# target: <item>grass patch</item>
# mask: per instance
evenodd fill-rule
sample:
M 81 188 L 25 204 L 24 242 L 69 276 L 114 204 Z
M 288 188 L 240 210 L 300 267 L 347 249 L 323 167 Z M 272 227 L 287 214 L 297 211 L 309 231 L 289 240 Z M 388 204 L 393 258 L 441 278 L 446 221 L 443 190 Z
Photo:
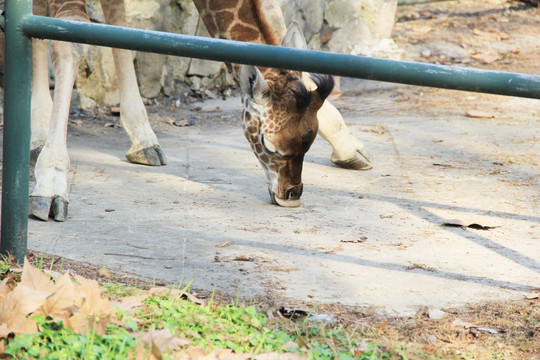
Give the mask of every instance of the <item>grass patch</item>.
M 108 324 L 106 334 L 99 335 L 91 331 L 89 335 L 75 333 L 72 329 L 65 328 L 62 321 L 55 321 L 44 316 L 37 316 L 33 318 L 39 325 L 40 331 L 33 334 L 21 334 L 11 339 L 8 343 L 4 353 L 15 359 L 48 359 L 52 360 L 73 359 L 101 360 L 118 359 L 127 359 L 132 351 L 137 347 L 136 337 L 123 327 L 113 324 Z
M 440 320 L 430 319 L 426 311 L 421 311 L 415 316 L 407 318 L 380 317 L 373 310 L 322 305 L 315 309 L 318 313 L 333 314 L 333 322 L 309 321 L 310 313 L 297 312 L 296 316 L 262 304 L 217 303 L 211 295 L 208 302 L 189 294 L 186 289 L 155 288 L 146 290 L 113 282 L 97 282 L 80 277 L 63 275 L 54 279 L 33 267 L 25 265 L 23 271 L 10 271 L 11 265 L 5 257 L 0 263 L 0 347 L 0 358 L 28 359 L 174 359 L 185 356 L 195 359 L 204 357 L 208 360 L 228 357 L 242 359 L 258 357 L 262 359 L 397 359 L 521 359 L 526 360 L 540 359 L 540 302 L 533 292 L 528 300 L 506 303 L 496 302 L 456 309 L 446 309 L 447 316 Z M 40 260 L 41 266 L 51 271 L 52 266 Z M 54 298 L 61 294 L 67 298 Z
M 10 276 L 10 270 L 5 270 L 0 299 L 0 309 L 14 309 L 0 315 L 0 320 L 5 328 L 0 331 L 0 348 L 3 358 L 24 359 L 100 359 L 154 358 L 174 359 L 191 352 L 199 354 L 190 358 L 199 358 L 210 354 L 211 358 L 222 358 L 223 354 L 244 359 L 262 356 L 277 358 L 282 354 L 288 354 L 289 358 L 328 359 L 391 359 L 391 354 L 381 350 L 376 346 L 364 343 L 358 333 L 348 332 L 345 328 L 310 322 L 306 319 L 295 321 L 279 317 L 271 319 L 265 312 L 253 305 L 216 304 L 212 301 L 205 302 L 183 290 L 162 288 L 156 288 L 146 291 L 116 283 L 99 283 L 76 275 L 72 277 L 67 273 L 54 279 L 34 266 L 27 260 L 22 271 L 15 271 L 16 277 Z
M 151 320 L 152 326 L 173 329 L 180 337 L 190 339 L 194 345 L 199 346 L 207 350 L 216 349 L 230 349 L 236 353 L 251 353 L 255 355 L 272 352 L 292 352 L 300 354 L 304 354 L 313 359 L 350 359 L 354 358 L 363 359 L 383 359 L 389 357 L 375 346 L 360 351 L 359 346 L 362 341 L 357 334 L 348 333 L 344 328 L 331 326 L 303 321 L 297 322 L 283 319 L 273 320 L 254 306 L 238 306 L 234 305 L 216 306 L 211 303 L 203 306 L 184 300 L 169 296 L 147 298 L 145 302 L 147 306 L 143 312 L 139 313 L 138 318 Z

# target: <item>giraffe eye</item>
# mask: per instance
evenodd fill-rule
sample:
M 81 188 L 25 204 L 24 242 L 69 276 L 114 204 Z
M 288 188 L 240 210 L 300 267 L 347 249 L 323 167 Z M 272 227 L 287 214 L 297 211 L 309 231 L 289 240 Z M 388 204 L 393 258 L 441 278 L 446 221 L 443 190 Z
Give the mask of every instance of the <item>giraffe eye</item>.
M 265 139 L 263 135 L 262 137 L 262 144 L 266 151 L 273 154 L 277 152 L 277 148 L 269 141 L 265 141 Z

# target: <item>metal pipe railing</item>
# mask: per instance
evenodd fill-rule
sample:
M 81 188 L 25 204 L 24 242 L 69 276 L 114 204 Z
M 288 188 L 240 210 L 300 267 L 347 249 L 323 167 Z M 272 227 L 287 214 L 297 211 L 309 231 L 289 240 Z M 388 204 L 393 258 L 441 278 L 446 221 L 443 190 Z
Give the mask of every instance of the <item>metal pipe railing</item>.
M 32 11 L 32 2 L 25 0 L 6 0 L 5 40 L 5 74 L 3 146 L 1 224 L 1 236 L 0 251 L 3 255 L 8 253 L 14 255 L 17 260 L 22 263 L 27 250 L 29 170 L 31 94 L 32 72 L 32 63 L 31 40 L 20 31 L 21 24 L 26 16 Z
M 29 16 L 24 23 L 22 29 L 27 36 L 60 40 L 180 56 L 200 58 L 211 60 L 297 70 L 373 80 L 442 88 L 540 99 L 540 76 L 439 65 L 374 58 L 309 50 L 304 50 L 177 34 L 106 25 L 63 20 L 37 16 Z
M 0 252 L 13 254 L 19 262 L 23 261 L 27 248 L 30 127 L 31 37 L 52 39 L 204 59 L 304 71 L 407 84 L 534 98 L 540 98 L 540 76 L 390 60 L 255 44 L 112 26 L 63 20 L 31 15 L 32 2 L 28 0 L 6 0 L 6 59 L 5 104 L 1 237 Z

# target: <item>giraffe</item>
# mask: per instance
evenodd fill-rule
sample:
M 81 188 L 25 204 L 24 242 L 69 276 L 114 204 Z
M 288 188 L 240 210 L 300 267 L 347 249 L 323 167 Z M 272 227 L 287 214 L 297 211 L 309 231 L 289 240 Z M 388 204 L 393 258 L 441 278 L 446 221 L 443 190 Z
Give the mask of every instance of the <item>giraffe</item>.
M 267 176 L 268 188 L 272 202 L 285 207 L 299 207 L 303 187 L 301 177 L 303 158 L 318 133 L 332 145 L 333 151 L 331 159 L 336 165 L 346 168 L 362 170 L 371 168 L 371 163 L 362 143 L 349 131 L 337 109 L 325 100 L 333 88 L 333 79 L 328 76 L 311 76 L 299 72 L 228 64 L 228 68 L 242 90 L 244 133 Z M 78 66 L 87 51 L 87 45 L 50 41 L 51 55 L 56 77 L 54 100 L 50 97 L 47 74 L 45 41 L 33 39 L 32 131 L 31 150 L 37 157 L 35 168 L 36 185 L 30 196 L 30 212 L 38 218 L 45 220 L 51 217 L 58 222 L 67 219 L 68 202 L 68 180 L 69 158 L 66 145 L 69 103 Z M 280 8 L 274 0 L 193 0 L 205 25 L 212 37 L 305 48 L 305 41 L 298 26 L 291 26 L 287 32 Z M 157 166 L 166 164 L 166 158 L 149 124 L 145 108 L 139 93 L 132 59 L 129 50 L 112 49 L 120 92 L 120 120 L 131 141 L 131 147 L 125 156 L 130 162 Z M 72 20 L 89 21 L 84 0 L 49 0 L 50 16 Z M 124 1 L 100 0 L 107 24 L 126 26 Z M 34 0 L 34 14 L 46 15 L 46 0 Z

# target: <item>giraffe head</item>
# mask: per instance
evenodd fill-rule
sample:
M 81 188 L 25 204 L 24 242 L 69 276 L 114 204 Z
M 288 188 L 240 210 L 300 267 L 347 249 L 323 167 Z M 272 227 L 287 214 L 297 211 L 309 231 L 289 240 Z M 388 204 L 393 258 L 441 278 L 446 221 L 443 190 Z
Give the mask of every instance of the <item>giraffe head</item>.
M 301 176 L 304 156 L 309 149 L 317 134 L 318 128 L 317 113 L 332 90 L 334 85 L 332 76 L 311 76 L 316 88 L 312 90 L 308 90 L 303 80 L 301 72 L 272 69 L 266 69 L 265 76 L 254 66 L 241 66 L 239 73 L 239 81 L 244 97 L 244 108 L 243 115 L 245 135 L 251 147 L 266 173 L 269 192 L 273 203 L 287 207 L 295 207 L 300 206 L 300 198 L 303 188 Z M 308 87 L 314 87 L 308 83 Z

